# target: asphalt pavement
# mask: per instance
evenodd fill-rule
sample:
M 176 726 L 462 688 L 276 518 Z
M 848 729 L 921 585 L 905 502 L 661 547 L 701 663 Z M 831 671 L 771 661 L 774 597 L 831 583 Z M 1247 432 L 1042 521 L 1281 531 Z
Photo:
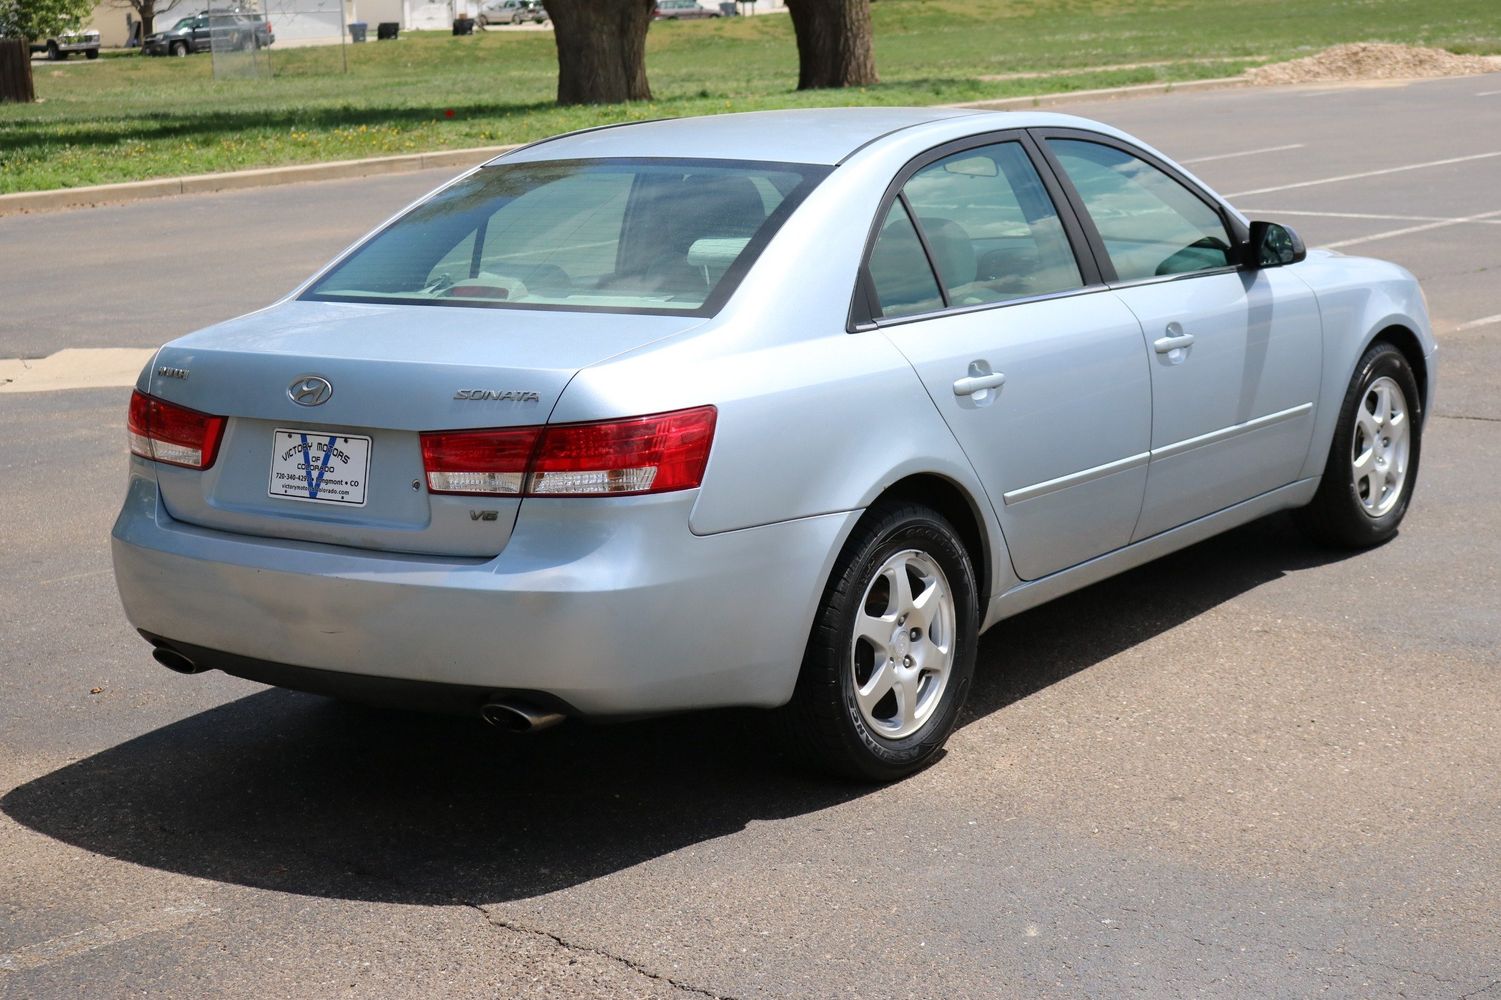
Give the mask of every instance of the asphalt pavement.
M 1412 512 L 1394 542 L 1356 555 L 1313 548 L 1279 515 L 1003 622 L 984 637 L 971 704 L 942 761 L 900 785 L 878 789 L 821 781 L 767 761 L 753 724 L 734 712 L 554 731 L 516 741 L 469 722 L 359 708 L 211 674 L 183 678 L 158 667 L 121 615 L 109 570 L 107 533 L 123 491 L 124 388 L 0 395 L 0 539 L 0 997 L 152 996 L 845 997 L 1501 997 L 1501 539 L 1501 75 L 1400 85 L 1225 91 L 1076 106 L 1151 141 L 1257 217 L 1291 223 L 1310 243 L 1396 259 L 1423 279 L 1440 341 L 1440 384 Z M 66 347 L 144 347 L 269 302 L 350 241 L 450 174 L 440 170 L 0 219 L 0 359 L 44 356 Z

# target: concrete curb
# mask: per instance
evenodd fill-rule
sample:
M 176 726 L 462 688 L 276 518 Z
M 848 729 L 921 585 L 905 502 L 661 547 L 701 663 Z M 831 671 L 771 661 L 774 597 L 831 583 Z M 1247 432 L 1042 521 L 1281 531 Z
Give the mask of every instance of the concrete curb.
M 0 216 L 136 201 L 169 196 L 248 189 L 309 181 L 342 179 L 442 167 L 462 168 L 476 165 L 518 146 L 505 145 L 248 170 L 0 195 Z M 991 110 L 1022 110 L 1090 100 L 1112 99 L 1249 86 L 1245 76 L 1169 83 L 1158 83 L 945 105 L 939 107 Z
M 476 165 L 517 147 L 508 145 L 430 152 L 426 153 L 256 169 L 132 182 L 0 195 L 0 216 L 134 201 L 178 195 L 238 190 L 309 181 L 341 179 L 443 167 L 463 168 Z

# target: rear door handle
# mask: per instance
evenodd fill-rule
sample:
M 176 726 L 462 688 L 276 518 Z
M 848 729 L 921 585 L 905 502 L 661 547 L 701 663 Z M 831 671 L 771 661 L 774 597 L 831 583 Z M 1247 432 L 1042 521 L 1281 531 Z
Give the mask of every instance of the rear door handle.
M 1006 381 L 1005 373 L 987 373 L 989 374 L 967 376 L 956 380 L 953 384 L 953 391 L 956 396 L 969 396 L 982 391 L 998 388 Z

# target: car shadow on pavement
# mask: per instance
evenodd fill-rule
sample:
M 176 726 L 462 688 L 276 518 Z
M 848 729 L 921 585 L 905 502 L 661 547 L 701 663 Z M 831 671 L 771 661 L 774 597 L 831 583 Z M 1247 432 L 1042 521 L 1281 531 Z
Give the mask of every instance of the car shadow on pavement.
M 525 898 L 576 885 L 759 822 L 820 811 L 877 789 L 816 778 L 769 762 L 753 719 L 742 713 L 703 713 L 619 725 L 567 726 L 528 738 L 505 738 L 475 722 L 366 708 L 270 689 L 174 723 L 33 780 L 0 799 L 0 808 L 15 821 L 60 841 L 135 864 L 233 884 L 325 897 L 408 903 L 486 903 Z M 1248 526 L 1004 622 L 982 640 L 976 681 L 964 722 L 983 717 L 1286 573 L 1341 557 L 1306 545 L 1283 518 Z

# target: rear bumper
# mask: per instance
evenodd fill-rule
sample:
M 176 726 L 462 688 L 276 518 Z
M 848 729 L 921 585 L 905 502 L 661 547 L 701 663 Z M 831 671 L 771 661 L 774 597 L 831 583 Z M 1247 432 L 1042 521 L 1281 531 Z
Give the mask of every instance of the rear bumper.
M 396 555 L 202 529 L 175 520 L 160 502 L 154 480 L 135 474 L 112 537 L 115 574 L 125 612 L 134 626 L 165 643 L 266 665 L 539 696 L 585 715 L 627 715 L 734 705 L 776 706 L 790 697 L 819 596 L 835 553 L 859 512 L 840 513 L 699 537 L 687 529 L 694 493 L 602 500 L 527 500 L 504 553 L 485 561 Z M 306 687 L 266 675 L 256 679 Z

